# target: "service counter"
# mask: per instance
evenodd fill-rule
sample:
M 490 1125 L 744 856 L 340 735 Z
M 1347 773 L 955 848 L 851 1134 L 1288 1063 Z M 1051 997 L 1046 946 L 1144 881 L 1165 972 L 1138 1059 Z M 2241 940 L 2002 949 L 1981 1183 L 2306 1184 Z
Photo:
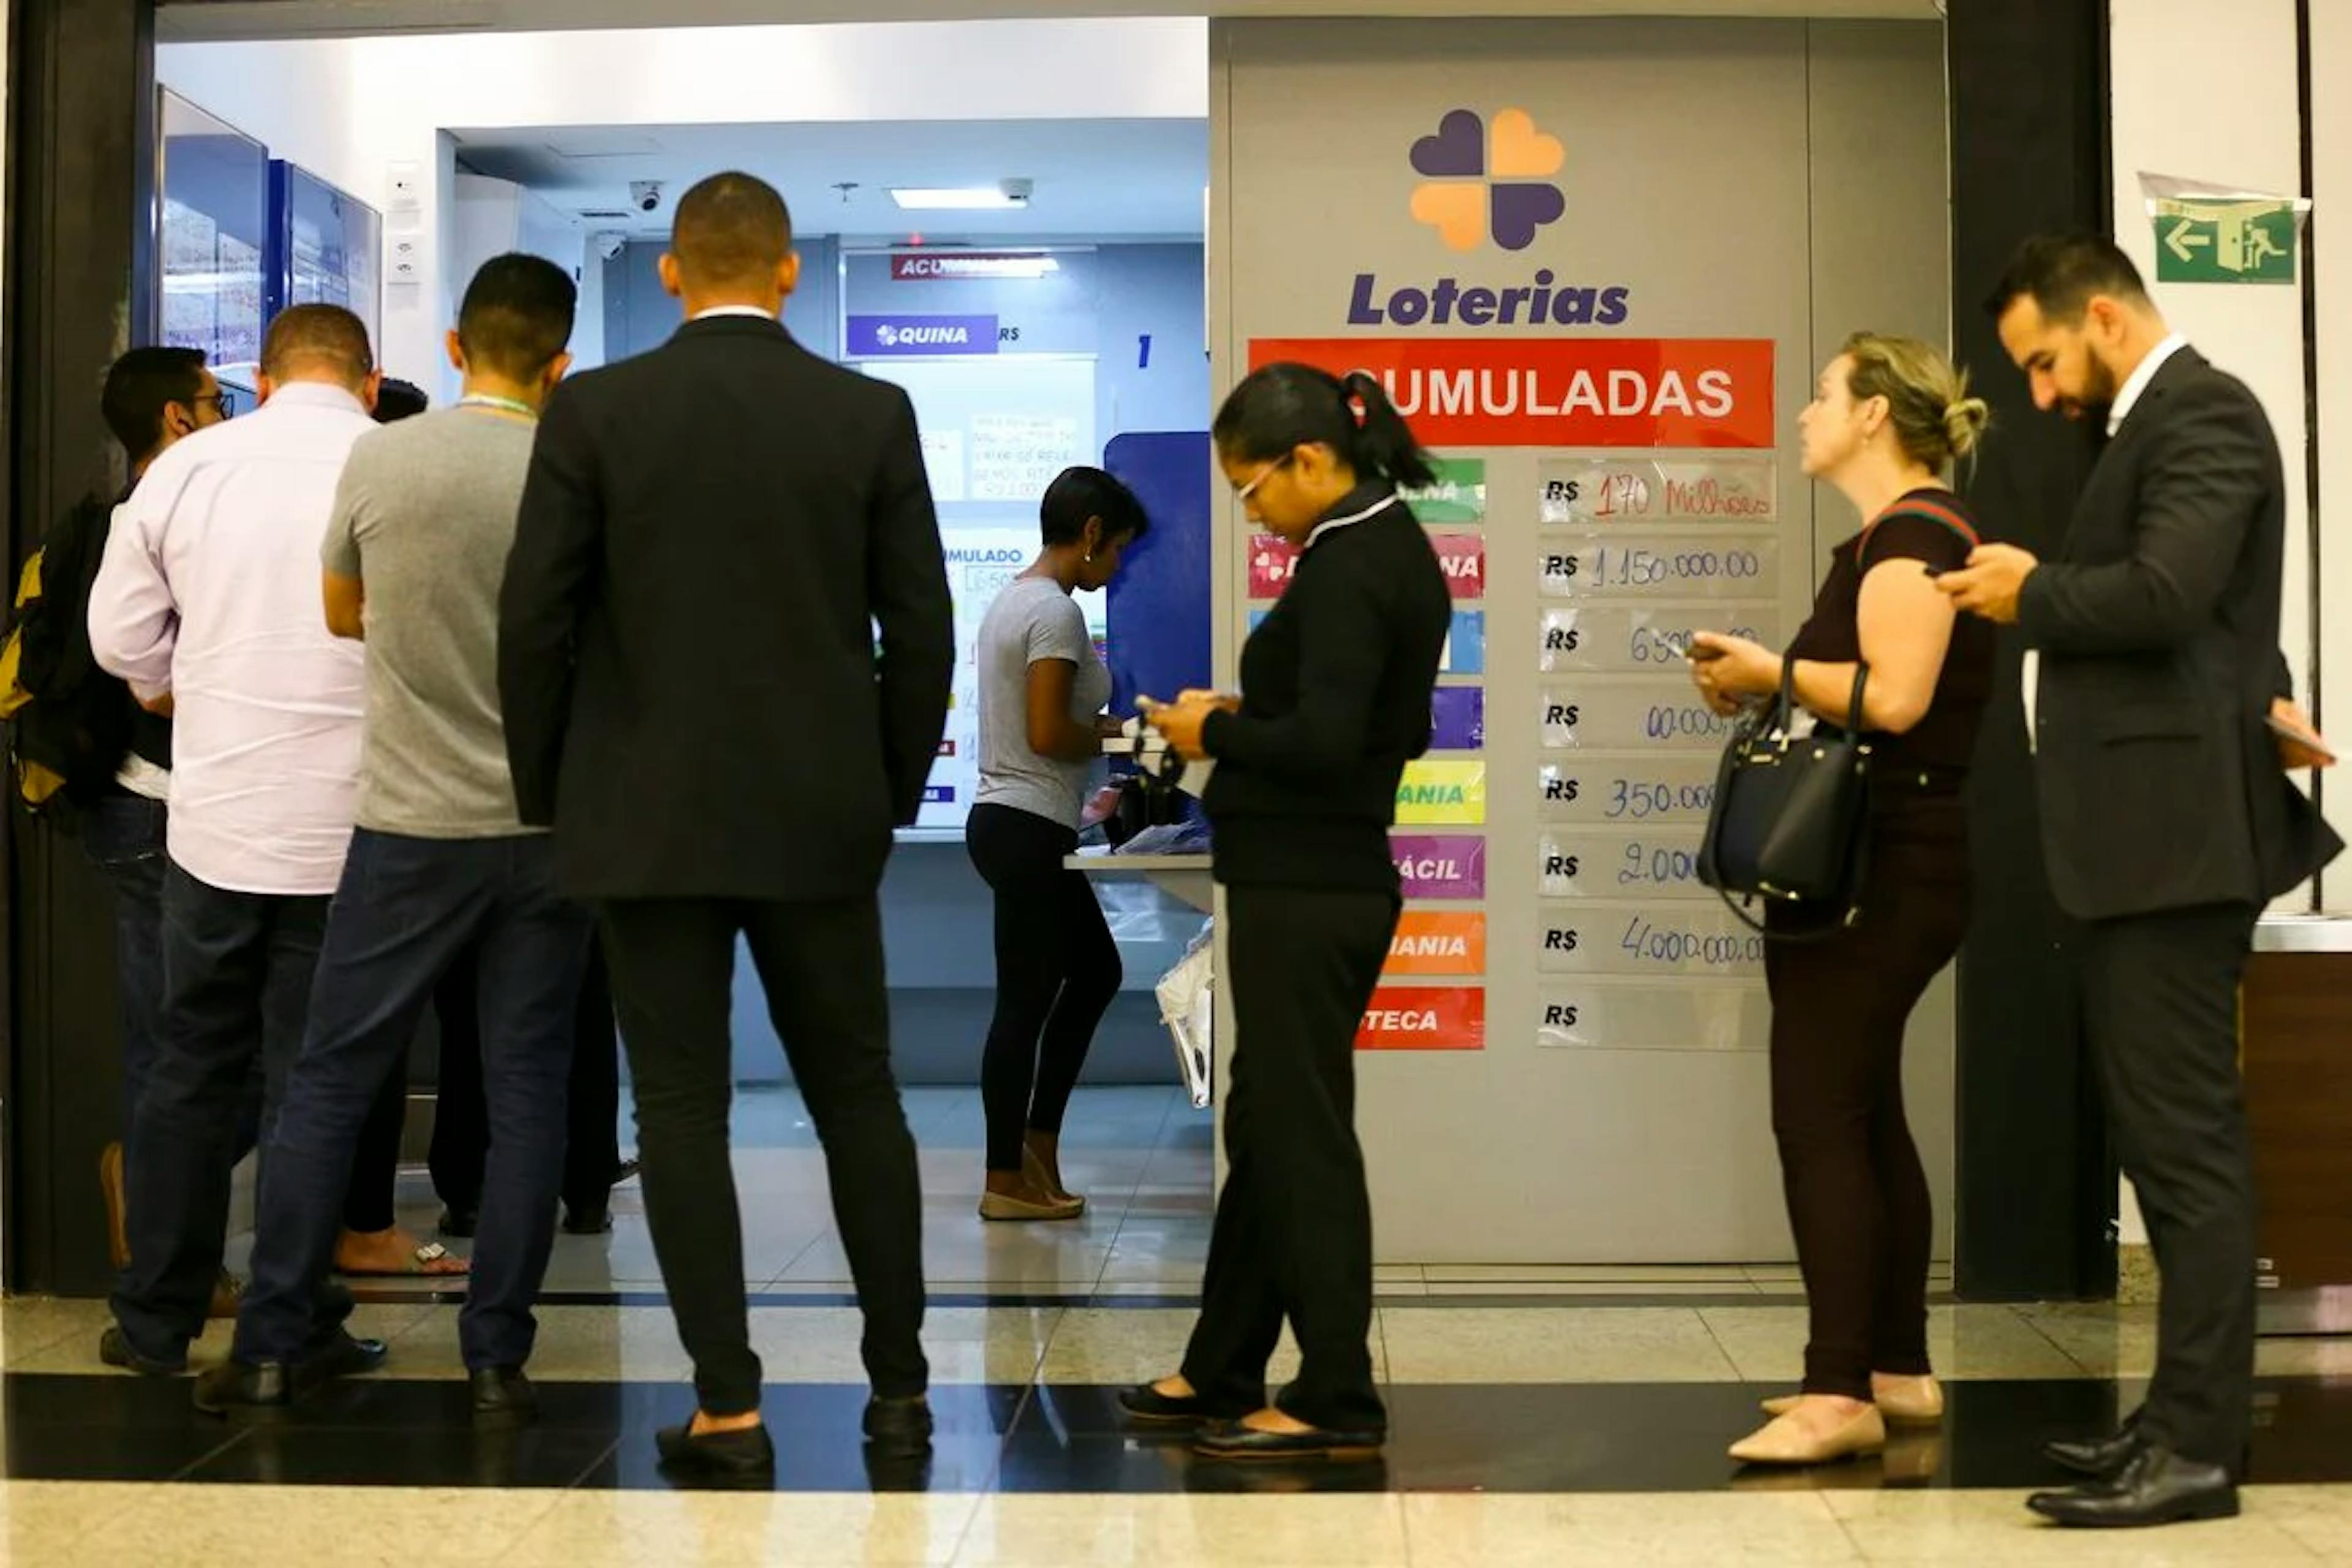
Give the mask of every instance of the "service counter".
M 2271 916 L 2259 924 L 2242 1001 L 2242 1055 L 2260 1205 L 2259 1252 L 2263 1332 L 2274 1334 L 2352 1332 L 2352 916 Z

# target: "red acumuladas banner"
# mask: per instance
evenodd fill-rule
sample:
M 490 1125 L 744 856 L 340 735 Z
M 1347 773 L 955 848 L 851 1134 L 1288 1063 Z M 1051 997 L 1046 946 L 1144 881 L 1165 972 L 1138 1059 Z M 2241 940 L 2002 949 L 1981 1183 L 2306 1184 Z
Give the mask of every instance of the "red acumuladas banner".
M 1440 339 L 1369 338 L 1255 339 L 1249 344 L 1252 369 L 1282 361 L 1304 362 L 1339 374 L 1360 371 L 1379 378 L 1422 442 L 1436 447 L 1628 447 L 1769 448 L 1776 444 L 1773 392 L 1774 343 L 1766 339 L 1635 339 L 1589 337 Z

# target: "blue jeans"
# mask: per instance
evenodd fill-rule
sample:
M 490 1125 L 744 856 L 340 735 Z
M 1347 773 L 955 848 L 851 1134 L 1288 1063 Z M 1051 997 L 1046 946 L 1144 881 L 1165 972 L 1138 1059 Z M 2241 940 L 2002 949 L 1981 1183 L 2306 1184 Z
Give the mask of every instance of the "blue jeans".
M 87 858 L 112 883 L 116 895 L 116 956 L 121 1017 L 122 1134 L 125 1138 L 156 1052 L 163 1001 L 163 896 L 165 865 L 165 805 L 117 790 L 90 802 L 81 819 L 81 836 Z
M 327 898 L 245 894 L 212 888 L 167 861 L 162 891 L 164 1008 L 126 1147 L 127 1229 L 131 1256 L 111 1300 L 115 1317 L 133 1348 L 149 1359 L 176 1362 L 204 1328 L 221 1262 L 229 1206 L 232 1168 L 241 1156 L 257 1061 L 263 1075 L 262 1120 L 264 1133 L 299 1047 L 327 919 Z
M 566 1091 L 573 1048 L 574 1014 L 592 930 L 589 914 L 556 893 L 551 841 L 541 836 L 436 841 L 361 830 L 354 835 L 328 927 L 309 1026 L 279 1112 L 266 1140 L 251 1282 L 237 1327 L 234 1354 L 244 1362 L 294 1361 L 315 1336 L 357 1141 L 379 1087 L 407 1050 L 443 974 L 470 949 L 478 955 L 482 1067 L 491 1139 L 467 1300 L 459 1319 L 461 1347 L 469 1370 L 521 1365 L 529 1360 L 537 1328 L 531 1312 L 551 1252 L 566 1136 Z

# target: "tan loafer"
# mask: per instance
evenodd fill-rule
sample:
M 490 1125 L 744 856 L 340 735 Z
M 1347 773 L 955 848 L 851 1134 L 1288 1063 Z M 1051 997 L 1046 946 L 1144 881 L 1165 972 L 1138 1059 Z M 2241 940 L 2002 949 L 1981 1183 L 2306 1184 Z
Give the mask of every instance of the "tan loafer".
M 1034 1151 L 1024 1147 L 1023 1155 L 1024 1177 L 1034 1190 L 1050 1194 L 1058 1201 L 1077 1203 L 1083 1210 L 1086 1200 L 1081 1196 L 1068 1193 L 1055 1180 Z
M 1874 1405 L 1866 1407 L 1842 1426 L 1825 1436 L 1816 1436 L 1791 1416 L 1783 1415 L 1728 1449 L 1729 1457 L 1741 1463 L 1788 1466 L 1815 1466 L 1884 1451 L 1887 1439 L 1884 1418 Z
M 1946 1408 L 1945 1394 L 1937 1378 L 1906 1378 L 1901 1385 L 1890 1385 L 1875 1394 L 1874 1400 L 1888 1426 L 1931 1426 L 1942 1421 Z M 1761 1401 L 1760 1407 L 1765 1414 L 1777 1417 L 1795 1408 L 1804 1395 L 1795 1394 Z
M 986 1222 L 1048 1222 L 1071 1220 L 1079 1217 L 1084 1212 L 1084 1202 L 1076 1199 L 1036 1202 L 1015 1196 L 985 1191 L 980 1200 L 978 1214 Z

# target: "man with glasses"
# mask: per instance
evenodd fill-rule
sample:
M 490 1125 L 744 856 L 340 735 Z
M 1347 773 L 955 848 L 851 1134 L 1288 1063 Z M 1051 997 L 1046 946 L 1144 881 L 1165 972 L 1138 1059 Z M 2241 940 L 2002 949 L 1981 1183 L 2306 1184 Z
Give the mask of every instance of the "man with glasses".
M 161 892 L 172 737 L 169 717 L 142 708 L 124 683 L 92 662 L 86 609 L 116 508 L 130 495 L 128 488 L 110 500 L 87 495 L 46 535 L 39 563 L 41 593 L 26 604 L 19 624 L 19 681 L 32 701 L 16 716 L 17 751 L 59 773 L 88 857 L 116 888 L 118 986 L 122 1036 L 122 1127 L 126 1131 L 152 1058 L 162 1001 Z M 131 486 L 173 443 L 229 416 L 229 403 L 198 349 L 152 347 L 131 350 L 109 368 L 100 399 L 101 415 L 125 455 Z M 122 1142 L 109 1142 L 99 1163 L 115 1267 L 125 1261 Z M 224 1279 L 213 1303 L 216 1314 L 235 1311 L 234 1282 Z
M 92 656 L 151 710 L 173 711 L 173 793 L 162 878 L 163 1022 L 129 1134 L 125 1170 L 129 1251 L 100 1352 L 107 1363 L 154 1376 L 184 1371 L 188 1343 L 202 1331 L 221 1263 L 240 1114 L 257 1061 L 263 1069 L 265 1131 L 299 1040 L 328 908 L 351 837 L 360 763 L 362 652 L 331 637 L 320 611 L 318 561 L 341 471 L 353 444 L 368 432 L 378 378 L 364 325 L 340 307 L 301 305 L 280 313 L 264 343 L 259 413 L 171 447 L 152 464 L 118 513 L 89 603 Z M 303 1347 L 307 1372 L 328 1375 L 380 1360 L 382 1349 L 353 1341 L 334 1320 Z M 196 396 L 226 404 L 217 386 L 199 385 Z

